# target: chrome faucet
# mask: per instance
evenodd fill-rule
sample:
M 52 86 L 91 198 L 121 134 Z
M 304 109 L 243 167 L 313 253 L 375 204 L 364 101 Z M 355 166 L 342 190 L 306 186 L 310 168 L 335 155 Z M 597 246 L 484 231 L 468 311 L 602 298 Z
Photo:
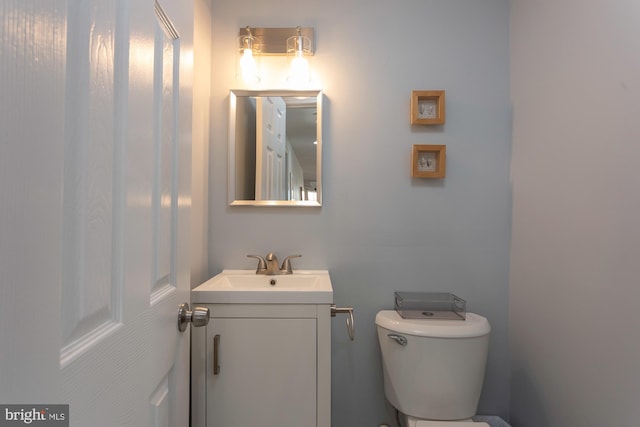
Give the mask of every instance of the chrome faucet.
M 272 251 L 265 257 L 258 255 L 247 255 L 247 257 L 258 259 L 258 265 L 256 270 L 256 274 L 273 275 L 278 275 L 291 274 L 293 273 L 291 265 L 290 259 L 302 257 L 300 254 L 287 256 L 283 262 L 281 267 L 278 266 L 278 260 L 276 255 Z

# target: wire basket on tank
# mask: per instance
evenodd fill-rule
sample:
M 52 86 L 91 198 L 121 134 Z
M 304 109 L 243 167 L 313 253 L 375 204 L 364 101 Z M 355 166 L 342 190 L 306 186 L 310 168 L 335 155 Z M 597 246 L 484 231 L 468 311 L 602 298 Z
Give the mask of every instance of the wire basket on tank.
M 466 320 L 466 301 L 449 292 L 395 292 L 395 309 L 402 318 L 411 319 L 433 319 L 462 320 Z

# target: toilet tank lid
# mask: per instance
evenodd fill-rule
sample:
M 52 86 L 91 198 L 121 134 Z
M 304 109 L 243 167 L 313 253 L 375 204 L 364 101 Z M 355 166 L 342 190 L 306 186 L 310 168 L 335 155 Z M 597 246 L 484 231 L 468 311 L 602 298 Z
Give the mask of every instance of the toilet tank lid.
M 403 318 L 394 310 L 384 310 L 377 313 L 375 320 L 376 325 L 392 331 L 409 335 L 444 338 L 466 338 L 483 336 L 489 334 L 491 329 L 488 321 L 485 317 L 472 313 L 466 312 L 466 320 L 412 319 L 407 319 Z

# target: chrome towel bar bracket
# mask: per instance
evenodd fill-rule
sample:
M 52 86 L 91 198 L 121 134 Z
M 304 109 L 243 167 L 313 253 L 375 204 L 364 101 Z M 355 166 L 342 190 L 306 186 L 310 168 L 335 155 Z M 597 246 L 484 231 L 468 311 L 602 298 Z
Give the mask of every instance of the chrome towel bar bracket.
M 338 314 L 347 314 L 346 321 L 346 326 L 349 337 L 352 342 L 355 338 L 355 334 L 354 315 L 353 316 L 354 309 L 351 307 L 342 307 L 338 308 L 335 304 L 331 304 L 331 316 L 334 317 Z

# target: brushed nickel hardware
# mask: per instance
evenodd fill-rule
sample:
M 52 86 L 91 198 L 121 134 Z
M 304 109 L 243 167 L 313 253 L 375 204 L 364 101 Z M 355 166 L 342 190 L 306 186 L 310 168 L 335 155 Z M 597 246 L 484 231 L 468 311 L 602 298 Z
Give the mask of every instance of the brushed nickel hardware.
M 331 317 L 335 317 L 337 313 L 343 314 L 347 314 L 346 321 L 346 326 L 349 338 L 353 342 L 355 338 L 355 332 L 354 317 L 353 313 L 354 309 L 351 307 L 344 307 L 338 308 L 335 304 L 331 304 Z
M 258 265 L 256 270 L 256 274 L 265 274 L 265 273 L 267 269 L 267 265 L 265 260 L 262 256 L 258 255 L 247 255 L 248 258 L 254 258 L 258 259 Z
M 221 338 L 220 334 L 216 334 L 213 338 L 213 374 L 216 375 L 220 374 L 219 355 L 220 337 Z
M 265 257 L 258 255 L 247 255 L 248 258 L 253 258 L 258 259 L 258 265 L 256 270 L 256 274 L 273 275 L 278 275 L 293 274 L 293 271 L 290 260 L 294 258 L 299 258 L 303 256 L 299 254 L 287 256 L 284 260 L 281 267 L 279 267 L 277 257 L 272 251 Z
M 299 258 L 303 256 L 301 254 L 297 254 L 295 255 L 291 255 L 286 257 L 283 262 L 281 269 L 281 271 L 285 271 L 284 275 L 285 274 L 291 274 L 293 273 L 290 260 L 294 258 Z
M 314 32 L 314 28 L 310 27 L 296 27 L 276 28 L 254 27 L 246 26 L 239 28 L 238 32 L 239 40 L 238 48 L 241 50 L 247 48 L 246 37 L 252 37 L 255 48 L 257 54 L 264 55 L 287 55 L 288 51 L 288 40 L 293 37 L 296 38 L 302 36 L 308 40 L 303 44 L 305 55 L 313 55 Z
M 195 307 L 193 311 L 188 310 L 190 309 L 189 304 L 185 302 L 185 303 L 180 304 L 178 314 L 178 328 L 180 332 L 184 332 L 186 330 L 187 324 L 191 322 L 194 327 L 198 327 L 207 325 L 209 321 L 209 309 L 201 307 Z

